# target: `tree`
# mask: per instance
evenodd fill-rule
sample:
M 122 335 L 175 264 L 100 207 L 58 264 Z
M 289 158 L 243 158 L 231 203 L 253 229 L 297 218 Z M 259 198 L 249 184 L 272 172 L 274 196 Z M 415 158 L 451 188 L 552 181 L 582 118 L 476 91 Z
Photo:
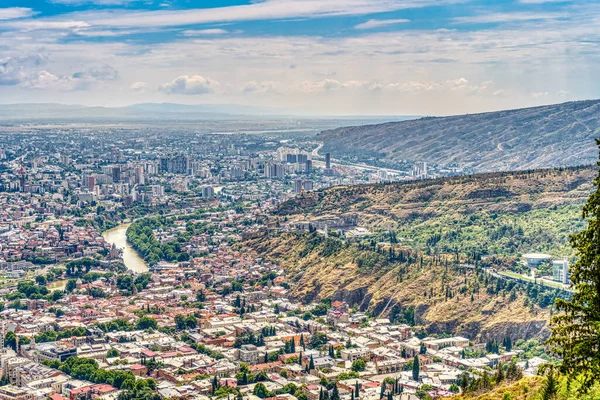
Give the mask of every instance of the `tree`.
M 419 379 L 420 369 L 419 363 L 419 359 L 417 355 L 415 355 L 413 362 L 412 372 L 413 380 L 417 381 L 418 383 Z
M 220 385 L 220 383 L 216 375 L 212 377 L 214 378 L 213 379 L 211 383 L 213 393 L 213 395 L 215 391 L 219 389 Z
M 459 393 L 460 391 L 459 386 L 455 384 L 451 384 L 450 388 L 449 386 L 449 391 L 453 393 Z
M 309 366 L 309 371 L 311 371 L 315 369 L 315 366 L 312 354 L 310 357 Z
M 366 362 L 362 359 L 357 359 L 352 363 L 351 370 L 355 372 L 361 372 L 365 370 L 366 368 Z
M 4 341 L 5 346 L 11 347 L 14 350 L 16 350 L 16 344 L 17 342 L 16 335 L 14 332 L 10 331 L 8 332 L 7 332 L 5 336 Z
M 68 294 L 76 289 L 76 280 L 74 279 L 69 279 L 65 287 L 65 290 Z
M 315 332 L 312 336 L 310 340 L 310 346 L 313 348 L 317 348 L 327 343 L 328 340 L 326 335 L 324 333 L 320 332 Z
M 196 317 L 192 314 L 190 314 L 186 317 L 185 321 L 187 328 L 193 329 L 197 327 L 197 321 Z
M 553 368 L 548 371 L 546 380 L 545 385 L 542 391 L 542 400 L 550 400 L 555 399 L 558 391 L 558 387 L 556 378 L 556 374 Z M 581 388 L 586 390 L 583 387 Z
M 522 370 L 519 368 L 514 360 L 512 360 L 509 364 L 508 366 L 506 375 L 507 379 L 512 380 L 518 380 L 522 378 L 523 374 Z
M 337 386 L 337 384 L 334 384 L 331 397 L 330 396 L 330 400 L 340 400 L 339 392 Z
M 265 398 L 268 397 L 269 393 L 266 387 L 263 383 L 257 383 L 253 390 L 253 394 L 261 398 Z
M 116 349 L 112 348 L 108 350 L 107 354 L 107 358 L 119 357 L 120 355 L 119 351 Z
M 466 391 L 469 385 L 469 376 L 467 372 L 464 372 L 461 376 L 460 386 L 463 393 Z
M 582 389 L 586 391 L 600 380 L 600 348 L 598 344 L 598 331 L 597 324 L 600 319 L 600 260 L 600 173 L 593 181 L 595 189 L 584 206 L 582 214 L 587 221 L 587 228 L 581 232 L 571 237 L 571 244 L 576 252 L 577 260 L 570 268 L 571 280 L 574 291 L 571 300 L 557 299 L 556 306 L 562 313 L 553 317 L 551 327 L 552 333 L 548 342 L 552 350 L 561 360 L 558 370 L 572 380 L 581 379 Z M 596 138 L 596 143 L 600 148 L 600 140 Z
M 185 317 L 181 314 L 177 314 L 174 319 L 174 321 L 176 325 L 176 329 L 179 330 L 183 330 L 186 328 Z
M 496 384 L 500 384 L 504 379 L 504 375 L 503 364 L 502 362 L 499 362 L 497 366 L 497 372 L 496 370 L 495 378 Z
M 152 328 L 153 329 L 157 329 L 157 321 L 153 318 L 145 316 L 144 316 L 139 319 L 138 320 L 136 325 L 137 329 L 143 330 Z

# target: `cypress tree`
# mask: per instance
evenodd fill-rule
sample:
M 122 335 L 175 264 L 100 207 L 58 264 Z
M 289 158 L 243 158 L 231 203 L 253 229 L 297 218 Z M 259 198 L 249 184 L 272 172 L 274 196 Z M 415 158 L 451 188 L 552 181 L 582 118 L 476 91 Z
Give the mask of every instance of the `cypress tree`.
M 419 363 L 419 359 L 417 355 L 415 355 L 413 362 L 412 375 L 414 380 L 418 382 L 419 381 L 420 367 Z
M 313 357 L 311 354 L 309 364 L 309 370 L 311 371 L 315 369 L 314 360 L 313 361 Z
M 496 384 L 500 384 L 504 379 L 504 374 L 503 365 L 500 361 L 498 364 L 496 373 L 495 378 Z
M 357 398 L 361 397 L 360 396 L 359 386 L 358 381 L 355 381 L 354 396 Z
M 334 384 L 331 397 L 331 400 L 340 400 L 339 392 L 337 386 L 337 384 Z
M 469 377 L 467 372 L 464 372 L 461 377 L 461 379 L 460 386 L 463 393 L 467 390 L 469 383 Z

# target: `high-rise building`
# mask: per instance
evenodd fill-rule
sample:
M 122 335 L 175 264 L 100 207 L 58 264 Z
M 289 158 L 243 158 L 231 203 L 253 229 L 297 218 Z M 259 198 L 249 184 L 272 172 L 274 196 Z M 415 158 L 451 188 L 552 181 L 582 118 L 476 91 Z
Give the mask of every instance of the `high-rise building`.
M 303 191 L 308 191 L 313 190 L 313 181 L 310 180 L 296 179 L 293 184 L 293 189 L 295 194 L 299 194 Z
M 230 173 L 232 179 L 240 179 L 242 176 L 242 169 L 239 167 L 232 167 Z
M 566 285 L 570 284 L 570 274 L 569 272 L 570 264 L 568 260 L 568 257 L 564 257 L 563 260 L 555 260 L 552 262 L 553 272 L 553 279 Z
M 96 182 L 95 176 L 89 176 L 87 186 L 90 191 L 94 191 L 95 185 L 95 180 Z
M 145 180 L 144 171 L 142 167 L 143 166 L 136 166 L 135 169 L 135 183 L 138 184 L 143 185 L 145 184 Z
M 306 163 L 306 162 L 308 159 L 308 155 L 304 154 L 298 154 L 297 157 L 297 163 L 302 164 Z
M 189 158 L 185 156 L 179 155 L 181 156 L 168 157 L 164 157 L 160 159 L 160 166 L 161 172 L 165 173 L 166 172 L 176 174 L 187 174 L 188 170 Z
M 204 186 L 206 187 L 202 187 L 202 191 L 201 194 L 203 198 L 210 198 L 214 197 L 215 193 L 214 188 L 211 186 Z
M 305 165 L 305 173 L 307 174 L 311 174 L 313 169 L 312 164 L 312 160 L 306 160 Z
M 116 183 L 120 181 L 121 179 L 121 167 L 119 166 L 113 166 L 112 169 L 112 177 L 113 183 Z
M 152 196 L 156 198 L 160 198 L 164 197 L 164 187 L 160 185 L 152 185 L 151 188 L 152 192 Z
M 325 168 L 327 169 L 331 169 L 331 155 L 330 153 L 326 153 L 325 156 Z
M 271 164 L 265 164 L 265 167 L 264 174 L 266 178 L 271 178 L 280 179 L 285 177 L 285 169 L 283 165 L 278 163 L 273 163 Z
M 293 187 L 294 193 L 297 194 L 301 193 L 303 190 L 303 180 L 301 179 L 296 179 L 295 181 L 294 179 Z

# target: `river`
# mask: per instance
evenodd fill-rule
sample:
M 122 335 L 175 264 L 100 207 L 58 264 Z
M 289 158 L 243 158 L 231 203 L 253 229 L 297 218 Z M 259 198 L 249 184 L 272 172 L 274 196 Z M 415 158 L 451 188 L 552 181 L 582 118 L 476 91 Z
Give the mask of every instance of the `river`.
M 123 260 L 125 265 L 128 269 L 137 273 L 143 273 L 148 271 L 149 269 L 147 264 L 129 244 L 126 237 L 126 232 L 130 224 L 122 224 L 114 228 L 104 232 L 103 236 L 106 242 L 110 244 L 115 244 L 116 247 L 123 250 Z

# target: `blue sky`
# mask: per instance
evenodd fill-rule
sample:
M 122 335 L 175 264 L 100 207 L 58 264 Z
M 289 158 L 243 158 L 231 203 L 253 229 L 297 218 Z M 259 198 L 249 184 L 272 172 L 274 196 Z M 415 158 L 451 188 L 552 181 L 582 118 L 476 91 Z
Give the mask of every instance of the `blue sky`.
M 142 102 L 227 103 L 258 105 L 305 113 L 322 114 L 421 114 L 438 115 L 473 112 L 599 97 L 600 47 L 600 3 L 592 1 L 522 0 L 475 1 L 461 0 L 162 0 L 1 0 L 0 5 L 0 101 L 4 103 L 29 102 L 53 102 L 116 106 Z

